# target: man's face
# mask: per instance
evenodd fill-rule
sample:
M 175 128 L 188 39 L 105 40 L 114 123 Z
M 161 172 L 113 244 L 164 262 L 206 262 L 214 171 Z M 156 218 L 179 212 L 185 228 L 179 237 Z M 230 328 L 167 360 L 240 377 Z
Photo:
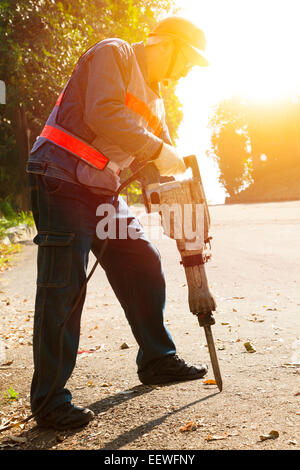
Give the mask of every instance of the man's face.
M 177 56 L 173 67 L 169 72 L 167 79 L 173 80 L 177 80 L 181 78 L 186 76 L 193 67 L 194 67 L 195 63 L 194 51 L 190 47 L 183 43 L 182 43 L 179 48 Z
M 148 69 L 150 76 L 150 81 L 159 82 L 177 81 L 181 78 L 186 76 L 193 66 L 197 64 L 201 65 L 200 62 L 198 53 L 191 47 L 184 42 L 179 40 L 168 40 L 153 46 L 153 50 L 150 48 L 148 64 Z

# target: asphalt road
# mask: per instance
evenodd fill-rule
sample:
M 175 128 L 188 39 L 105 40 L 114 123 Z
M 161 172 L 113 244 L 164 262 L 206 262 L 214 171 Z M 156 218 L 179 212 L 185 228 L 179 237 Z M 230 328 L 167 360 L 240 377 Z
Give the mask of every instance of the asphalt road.
M 158 387 L 145 387 L 138 382 L 135 361 L 137 346 L 128 325 L 103 272 L 98 268 L 90 282 L 82 319 L 82 326 L 77 364 L 69 383 L 74 403 L 91 407 L 96 415 L 94 421 L 84 429 L 66 433 L 58 439 L 54 431 L 39 431 L 32 420 L 22 429 L 18 428 L 2 434 L 2 448 L 10 442 L 13 449 L 104 449 L 108 450 L 171 449 L 299 450 L 300 388 L 300 290 L 299 286 L 300 246 L 300 201 L 291 202 L 224 206 L 210 206 L 213 257 L 206 267 L 210 287 L 217 301 L 216 322 L 213 331 L 223 379 L 224 390 L 220 393 L 215 385 L 207 385 L 204 380 Z M 36 266 L 36 247 L 28 241 L 12 269 L 0 275 L 0 290 L 2 363 L 0 381 L 1 398 L 10 386 L 19 393 L 18 400 L 1 399 L 2 424 L 29 413 L 28 405 L 32 365 L 31 339 L 32 335 Z M 150 219 L 138 207 L 137 212 L 146 230 L 152 237 L 161 254 L 167 283 L 167 300 L 165 321 L 177 345 L 178 354 L 190 362 L 206 362 L 210 365 L 204 334 L 188 308 L 186 279 L 174 241 L 162 236 L 157 239 L 157 229 L 155 216 Z M 23 442 L 8 441 L 11 435 L 23 437 Z M 248 353 L 244 345 L 248 341 L 256 352 Z M 214 379 L 211 366 L 206 379 Z

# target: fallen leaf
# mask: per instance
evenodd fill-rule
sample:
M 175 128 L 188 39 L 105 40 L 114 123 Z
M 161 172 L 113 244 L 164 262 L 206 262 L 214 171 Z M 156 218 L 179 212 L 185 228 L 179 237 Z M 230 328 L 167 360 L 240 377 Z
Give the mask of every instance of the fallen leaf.
M 127 345 L 128 344 L 124 342 L 120 347 L 120 349 L 124 350 L 122 349 L 127 349 L 130 347 Z
M 199 419 L 201 420 L 197 420 L 197 423 L 196 421 L 197 428 L 201 427 L 205 427 L 205 423 L 203 422 L 204 418 Z
M 228 435 L 220 436 L 214 435 L 210 435 L 206 437 L 205 440 L 208 441 L 220 440 L 227 439 Z
M 277 431 L 273 430 L 267 435 L 262 435 L 260 436 L 260 440 L 263 441 L 269 439 L 275 439 L 279 437 L 279 433 Z
M 100 346 L 96 346 L 87 350 L 78 350 L 77 354 L 88 354 L 96 352 L 98 350 L 102 350 L 104 347 L 104 345 L 98 345 Z
M 195 422 L 194 421 L 190 421 L 183 426 L 179 428 L 179 431 L 182 432 L 192 431 L 196 430 L 197 426 Z
M 253 319 L 249 319 L 249 318 L 246 320 L 253 322 L 264 322 L 264 319 L 259 319 L 256 314 L 250 314 L 254 317 Z
M 208 379 L 204 381 L 203 384 L 210 385 L 216 385 L 216 381 L 213 379 Z
M 245 344 L 244 342 L 245 349 L 246 347 L 247 352 L 252 353 L 256 352 L 256 351 L 252 346 L 250 342 L 246 342 Z
M 88 387 L 93 387 L 96 385 L 90 380 L 87 384 Z
M 13 362 L 13 360 L 9 361 L 6 361 L 0 364 L 0 367 L 5 366 L 10 366 Z

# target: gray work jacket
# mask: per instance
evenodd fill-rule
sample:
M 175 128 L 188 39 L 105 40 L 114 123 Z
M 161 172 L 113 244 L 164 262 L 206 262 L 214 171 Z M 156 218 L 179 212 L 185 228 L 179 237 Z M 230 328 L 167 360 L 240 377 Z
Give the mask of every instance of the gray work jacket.
M 117 165 L 119 171 L 128 167 L 135 161 L 145 162 L 157 156 L 164 142 L 172 144 L 166 124 L 163 101 L 159 93 L 158 87 L 149 86 L 144 44 L 140 43 L 131 45 L 120 39 L 113 38 L 102 41 L 93 47 L 84 63 L 86 80 L 74 89 L 80 90 L 80 94 L 75 102 L 82 102 L 80 118 L 93 137 L 92 145 Z M 120 184 L 119 174 L 107 168 L 99 170 L 78 159 L 62 148 L 44 139 L 40 139 L 33 147 L 28 162 L 27 171 L 51 176 L 78 184 L 83 184 L 90 187 L 94 192 L 104 194 L 111 194 L 116 191 Z M 64 105 L 68 112 L 69 120 L 66 125 L 67 129 L 76 135 L 76 121 L 74 112 L 69 112 L 72 100 Z M 78 121 L 78 111 L 76 115 Z

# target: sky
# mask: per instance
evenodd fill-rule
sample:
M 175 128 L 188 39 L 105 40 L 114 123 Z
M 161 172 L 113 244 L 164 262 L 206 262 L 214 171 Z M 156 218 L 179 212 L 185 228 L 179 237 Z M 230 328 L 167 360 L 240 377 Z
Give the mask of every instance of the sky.
M 300 0 L 176 0 L 176 5 L 182 9 L 177 13 L 192 21 L 205 32 L 207 43 L 205 54 L 210 63 L 210 67 L 204 68 L 195 67 L 187 77 L 180 79 L 177 89 L 177 94 L 183 106 L 184 117 L 179 129 L 179 137 L 176 143 L 178 150 L 183 156 L 191 154 L 197 155 L 201 174 L 207 198 L 210 204 L 223 203 L 226 195 L 222 187 L 218 182 L 218 169 L 215 163 L 205 155 L 210 146 L 210 130 L 207 125 L 213 113 L 213 107 L 221 100 L 236 95 L 259 102 L 274 102 L 280 99 L 295 97 L 300 91 L 300 62 L 299 58 L 300 38 L 299 20 L 300 16 Z

